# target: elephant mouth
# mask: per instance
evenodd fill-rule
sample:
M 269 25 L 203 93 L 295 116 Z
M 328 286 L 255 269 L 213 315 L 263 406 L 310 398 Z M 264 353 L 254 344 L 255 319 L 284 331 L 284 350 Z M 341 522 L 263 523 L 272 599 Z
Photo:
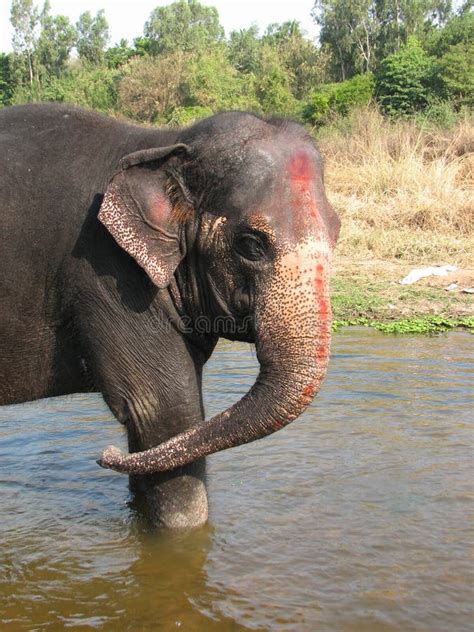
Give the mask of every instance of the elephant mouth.
M 250 343 L 254 343 L 256 339 L 255 296 L 254 290 L 248 286 L 237 287 L 229 296 L 223 296 L 211 276 L 208 277 L 210 293 L 212 300 L 209 311 L 210 315 L 207 332 L 232 341 L 238 341 Z M 202 319 L 207 321 L 207 317 L 198 317 L 195 325 L 202 325 Z
M 223 328 L 218 332 L 221 336 L 230 340 L 251 343 L 255 343 L 255 330 L 256 326 L 255 321 L 255 295 L 249 286 L 243 286 L 234 290 L 231 304 L 232 306 L 231 311 L 232 317 L 229 323 L 230 327 L 227 327 L 227 330 Z

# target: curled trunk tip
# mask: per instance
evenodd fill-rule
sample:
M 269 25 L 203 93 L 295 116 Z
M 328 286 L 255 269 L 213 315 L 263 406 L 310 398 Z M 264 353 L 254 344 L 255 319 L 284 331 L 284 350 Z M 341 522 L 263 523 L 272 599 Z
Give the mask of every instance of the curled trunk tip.
M 103 451 L 101 457 L 97 462 L 100 466 L 106 469 L 112 469 L 118 471 L 122 471 L 121 466 L 123 462 L 126 457 L 119 448 L 111 445 L 106 447 Z

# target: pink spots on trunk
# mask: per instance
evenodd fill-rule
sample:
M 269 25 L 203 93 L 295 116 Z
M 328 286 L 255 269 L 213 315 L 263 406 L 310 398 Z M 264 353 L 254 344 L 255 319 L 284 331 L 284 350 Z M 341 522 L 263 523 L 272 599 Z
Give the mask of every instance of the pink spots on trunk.
M 324 265 L 319 262 L 316 267 L 315 285 L 316 297 L 318 310 L 318 318 L 320 331 L 316 357 L 318 363 L 326 362 L 329 354 L 330 324 L 330 311 L 329 300 L 327 294 L 327 288 L 328 280 Z

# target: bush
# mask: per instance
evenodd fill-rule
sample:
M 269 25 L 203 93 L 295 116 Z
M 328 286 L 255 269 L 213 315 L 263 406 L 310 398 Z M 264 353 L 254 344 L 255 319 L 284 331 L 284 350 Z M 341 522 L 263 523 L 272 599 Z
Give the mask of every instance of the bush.
M 277 51 L 267 44 L 263 44 L 261 50 L 258 69 L 255 80 L 256 92 L 261 108 L 266 114 L 275 114 L 285 116 L 294 116 L 297 110 L 298 103 L 291 91 L 289 77 L 281 62 Z
M 95 66 L 81 66 L 64 72 L 60 77 L 51 76 L 41 81 L 36 80 L 29 84 L 18 87 L 15 91 L 12 102 L 16 104 L 37 101 L 56 101 L 65 102 L 105 112 L 110 112 L 115 110 L 117 99 L 117 74 L 105 67 Z
M 321 124 L 325 122 L 334 115 L 339 115 L 346 116 L 352 108 L 368 105 L 371 101 L 375 83 L 374 77 L 372 73 L 366 73 L 361 75 L 357 75 L 346 81 L 333 84 L 328 84 L 320 86 L 317 91 L 312 94 L 311 98 L 304 111 L 304 118 L 310 121 L 314 124 Z
M 215 46 L 208 51 L 195 56 L 189 62 L 186 82 L 183 87 L 185 96 L 184 106 L 199 106 L 207 108 L 214 112 L 230 109 L 242 109 L 253 110 L 259 107 L 255 96 L 251 76 L 241 74 L 232 66 L 228 58 L 226 48 L 219 46 Z
M 123 69 L 124 75 L 118 86 L 118 97 L 120 110 L 125 115 L 141 122 L 164 123 L 174 108 L 183 104 L 183 85 L 188 75 L 188 65 L 191 54 L 180 51 L 177 51 L 155 58 L 148 55 L 133 57 Z
M 375 82 L 373 74 L 369 72 L 364 74 L 354 76 L 353 78 L 335 85 L 335 90 L 331 96 L 329 104 L 331 110 L 345 116 L 353 107 L 368 105 L 372 98 Z
M 436 76 L 435 80 L 442 98 L 453 101 L 458 106 L 474 107 L 474 43 L 462 43 L 451 46 L 436 64 Z
M 426 109 L 422 112 L 416 115 L 415 120 L 420 127 L 427 128 L 432 127 L 443 128 L 448 130 L 458 124 L 462 118 L 462 112 L 456 111 L 453 103 L 439 98 L 440 97 L 433 97 L 430 101 Z
M 175 107 L 170 113 L 167 120 L 167 125 L 179 127 L 192 124 L 213 114 L 212 110 L 210 108 L 202 106 L 189 106 L 187 107 Z
M 376 96 L 383 110 L 389 115 L 409 115 L 424 109 L 428 103 L 434 67 L 434 60 L 422 48 L 416 39 L 411 38 L 408 42 L 399 52 L 388 56 L 381 63 L 376 76 Z
M 11 56 L 0 52 L 0 107 L 8 105 L 12 99 L 13 93 L 13 73 L 11 65 Z

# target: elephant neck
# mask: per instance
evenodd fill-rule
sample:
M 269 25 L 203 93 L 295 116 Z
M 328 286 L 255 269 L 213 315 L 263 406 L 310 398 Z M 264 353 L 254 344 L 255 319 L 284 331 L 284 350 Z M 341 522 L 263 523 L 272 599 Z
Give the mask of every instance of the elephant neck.
M 201 355 L 204 364 L 210 356 L 218 340 L 218 336 L 213 333 L 211 325 L 214 317 L 209 310 L 209 294 L 205 286 L 206 281 L 195 265 L 189 265 L 186 257 L 177 269 L 171 282 L 167 289 L 168 295 L 168 305 L 167 312 L 171 322 L 186 339 Z

